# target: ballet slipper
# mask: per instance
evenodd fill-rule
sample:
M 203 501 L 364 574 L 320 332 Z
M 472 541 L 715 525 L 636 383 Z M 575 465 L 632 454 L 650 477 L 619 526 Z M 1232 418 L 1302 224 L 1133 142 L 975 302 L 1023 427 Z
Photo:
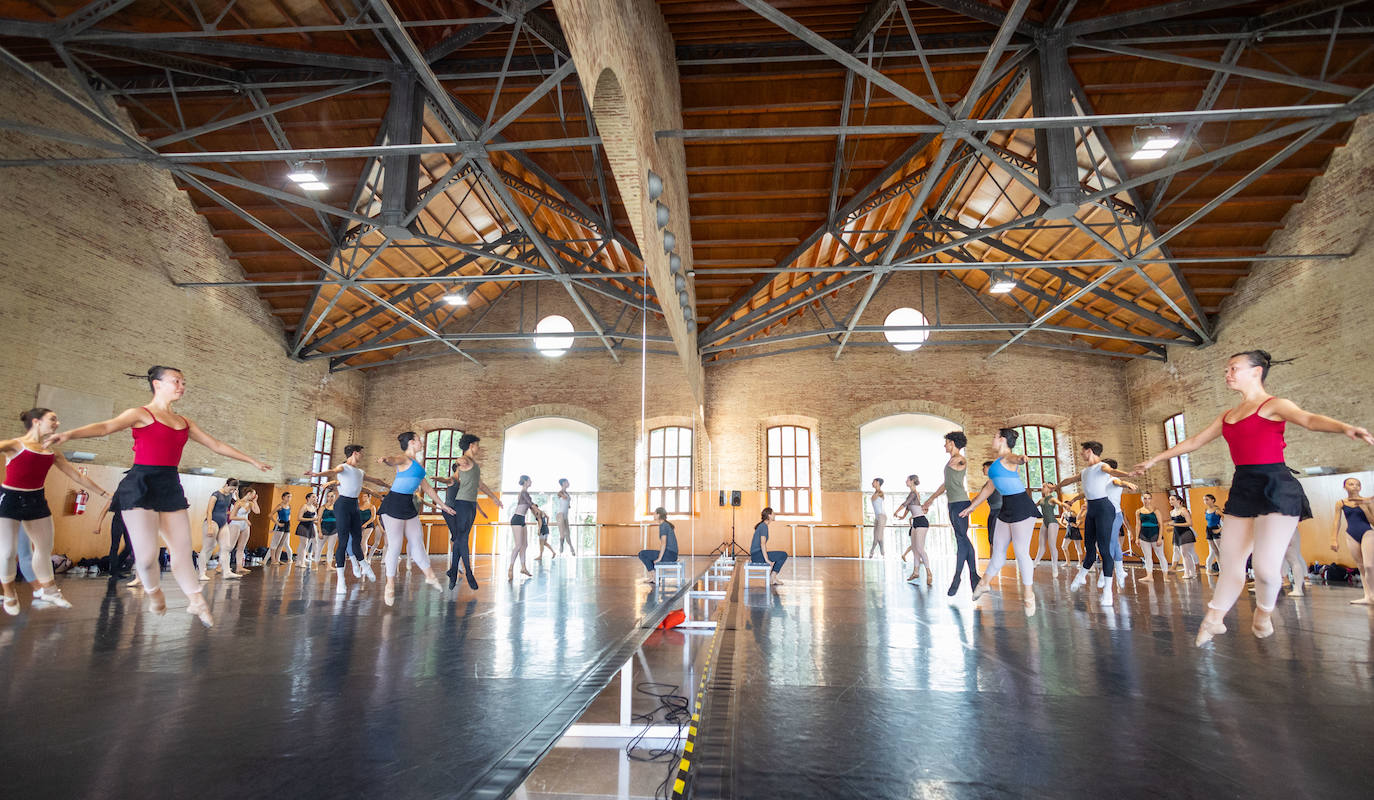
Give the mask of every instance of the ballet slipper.
M 242 575 L 238 573 L 230 571 L 230 572 L 223 573 L 222 578 L 227 579 L 241 579 Z
M 656 584 L 656 578 L 652 577 L 648 577 L 643 582 L 647 584 Z
M 17 596 L 4 596 L 3 601 L 3 609 L 5 613 L 11 616 L 17 616 L 20 612 L 20 604 Z
M 1298 597 L 1305 596 L 1305 592 L 1301 582 L 1293 584 L 1288 593 L 1289 596 Z
M 1201 647 L 1211 641 L 1213 637 L 1227 632 L 1227 628 L 1221 620 L 1216 620 L 1210 619 L 1210 611 L 1207 617 L 1206 615 L 1199 629 L 1195 642 L 1196 647 Z
M 1257 609 L 1252 624 L 1252 632 L 1257 638 L 1262 639 L 1267 638 L 1273 635 L 1275 631 L 1272 622 L 1272 617 L 1271 613 L 1266 613 Z
M 214 625 L 214 619 L 211 613 L 208 605 L 201 595 L 198 593 L 193 595 L 187 608 L 187 612 L 192 615 L 197 616 L 203 625 L 207 628 L 212 628 Z
M 165 614 L 166 610 L 166 600 L 164 592 L 161 588 L 150 590 L 146 592 L 150 600 L 150 610 L 156 615 L 161 616 Z
M 1023 606 L 1027 617 L 1033 617 L 1037 610 L 1037 604 L 1036 597 L 1032 591 L 1023 598 Z
M 208 582 L 210 579 L 207 573 L 201 572 L 198 577 L 198 580 L 202 582 Z
M 1358 598 L 1349 602 L 1349 604 L 1358 605 L 1374 605 L 1369 598 Z
M 911 575 L 906 578 L 906 582 L 911 583 L 916 583 L 919 577 L 919 573 L 914 571 Z
M 926 586 L 933 586 L 933 576 L 928 570 L 926 577 Z
M 522 566 L 521 572 L 523 576 L 532 577 L 532 574 L 528 570 L 528 569 Z
M 784 585 L 783 583 L 779 578 L 775 577 L 771 579 L 771 585 L 775 587 Z
M 1153 582 L 1154 578 L 1148 575 L 1145 577 L 1137 579 L 1138 582 Z
M 972 600 L 976 602 L 976 601 L 989 592 L 989 581 L 983 580 L 973 589 L 972 596 Z
M 431 574 L 427 574 L 425 580 L 426 584 L 441 592 L 444 592 L 444 587 L 435 575 Z
M 388 583 L 384 592 L 384 603 L 388 606 L 393 606 L 395 599 L 395 588 L 393 584 Z

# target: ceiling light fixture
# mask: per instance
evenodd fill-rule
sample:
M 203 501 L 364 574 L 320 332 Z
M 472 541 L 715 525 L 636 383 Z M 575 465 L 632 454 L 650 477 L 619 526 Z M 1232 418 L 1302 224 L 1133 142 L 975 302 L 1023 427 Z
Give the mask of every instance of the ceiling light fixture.
M 324 191 L 329 189 L 329 185 L 323 182 L 314 181 L 297 184 L 304 190 L 309 191 Z
M 444 295 L 443 300 L 450 305 L 457 306 L 465 306 L 468 302 L 466 295 L 460 292 L 454 292 L 449 294 Z
M 989 292 L 993 294 L 1005 294 L 1010 292 L 1017 287 L 1017 283 L 1009 274 L 998 272 L 992 274 Z
M 1180 138 L 1173 134 L 1167 126 L 1157 125 L 1136 126 L 1132 133 L 1132 142 L 1135 150 L 1131 156 L 1131 160 L 1154 160 L 1162 157 L 1181 142 Z
M 318 183 L 322 181 L 324 174 L 324 161 L 302 161 L 293 163 L 287 176 L 289 180 L 299 184 Z

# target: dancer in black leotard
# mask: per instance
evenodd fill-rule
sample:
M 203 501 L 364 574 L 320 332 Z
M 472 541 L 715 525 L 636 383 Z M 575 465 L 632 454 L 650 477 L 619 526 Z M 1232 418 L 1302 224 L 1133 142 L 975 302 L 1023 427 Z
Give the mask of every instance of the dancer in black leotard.
M 1348 478 L 1342 484 L 1348 495 L 1336 503 L 1335 518 L 1330 545 L 1332 552 L 1338 552 L 1337 542 L 1342 524 L 1344 522 L 1351 557 L 1360 565 L 1364 597 L 1351 601 L 1352 604 L 1367 605 L 1374 604 L 1374 589 L 1371 585 L 1374 580 L 1374 537 L 1371 533 L 1374 527 L 1374 499 L 1361 496 L 1362 484 L 1357 478 Z M 1294 586 L 1301 587 L 1301 576 L 1294 576 Z
M 218 544 L 219 531 L 229 524 L 229 511 L 238 498 L 238 480 L 230 477 L 221 488 L 212 493 L 206 508 L 205 520 L 202 525 L 202 543 L 199 555 L 199 580 L 208 582 L 208 562 L 211 554 Z M 227 557 L 226 553 L 220 557 Z

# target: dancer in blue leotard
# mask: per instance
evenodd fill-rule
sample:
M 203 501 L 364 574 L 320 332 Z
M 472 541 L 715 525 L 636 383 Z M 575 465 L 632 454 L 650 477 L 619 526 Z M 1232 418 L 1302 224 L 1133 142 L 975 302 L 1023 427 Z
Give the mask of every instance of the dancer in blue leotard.
M 1374 604 L 1374 591 L 1371 587 L 1370 576 L 1374 576 L 1374 535 L 1369 535 L 1374 526 L 1374 499 L 1361 496 L 1362 485 L 1358 479 L 1348 478 L 1343 484 L 1348 496 L 1337 502 L 1335 519 L 1330 546 L 1333 552 L 1338 552 L 1337 542 L 1342 520 L 1345 524 L 1351 557 L 1360 565 L 1363 582 L 1363 597 L 1350 602 L 1354 604 L 1369 605 Z M 1301 577 L 1294 577 L 1294 585 L 1300 586 Z
M 1014 428 L 1002 428 L 992 441 L 997 457 L 988 468 L 989 481 L 973 499 L 970 505 L 959 513 L 966 518 L 996 490 L 1002 496 L 1002 506 L 996 518 L 991 556 L 981 581 L 974 590 L 972 599 L 977 600 L 988 591 L 989 577 L 997 575 L 1004 565 L 1008 541 L 1012 543 L 1022 586 L 1023 607 L 1027 616 L 1033 616 L 1036 610 L 1036 601 L 1033 589 L 1033 563 L 1030 552 L 1030 542 L 1039 512 L 1016 468 L 1028 461 L 1027 457 L 1011 452 L 1020 434 Z

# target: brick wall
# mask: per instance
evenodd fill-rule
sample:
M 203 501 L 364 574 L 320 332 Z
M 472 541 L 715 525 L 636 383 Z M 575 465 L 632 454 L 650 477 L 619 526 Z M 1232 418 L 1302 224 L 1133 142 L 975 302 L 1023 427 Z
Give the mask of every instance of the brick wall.
M 186 449 L 184 467 L 213 466 L 219 474 L 276 481 L 308 469 L 316 415 L 329 419 L 344 439 L 361 418 L 364 378 L 356 373 L 329 376 L 323 363 L 293 363 L 284 352 L 282 327 L 251 288 L 178 289 L 173 281 L 241 280 L 244 275 L 166 172 L 145 166 L 7 168 L 0 198 L 0 259 L 8 301 L 0 325 L 0 407 L 9 423 L 0 427 L 7 435 L 19 433 L 18 412 L 34 404 L 38 383 L 109 397 L 116 412 L 148 401 L 147 384 L 123 377 L 126 372 L 141 373 L 157 362 L 184 370 L 189 389 L 178 408 L 213 435 L 274 466 L 266 475 L 193 444 Z M 0 77 L 0 104 L 13 119 L 94 137 L 110 137 L 32 83 L 7 70 Z M 81 149 L 7 131 L 0 134 L 0 151 L 8 158 L 94 154 Z M 75 447 L 97 454 L 97 464 L 125 465 L 131 462 L 129 433 L 121 433 L 104 440 L 83 440 Z

